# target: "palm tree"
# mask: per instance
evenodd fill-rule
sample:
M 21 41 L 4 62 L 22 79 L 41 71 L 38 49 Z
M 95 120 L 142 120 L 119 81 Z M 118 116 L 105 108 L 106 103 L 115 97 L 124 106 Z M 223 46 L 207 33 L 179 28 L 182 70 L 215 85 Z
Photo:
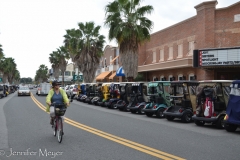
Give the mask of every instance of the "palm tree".
M 17 85 L 18 82 L 19 84 L 20 78 L 20 72 L 17 70 L 16 70 L 13 78 Z
M 68 34 L 64 35 L 65 40 L 64 38 L 64 40 L 65 48 L 67 49 L 72 60 L 72 62 L 74 62 L 79 58 L 78 55 L 79 50 L 81 43 L 80 45 L 82 34 L 80 31 L 81 30 L 72 29 L 68 29 L 67 31 L 66 29 L 66 33 Z
M 2 45 L 0 43 L 0 60 L 4 57 L 3 48 L 2 50 Z
M 137 76 L 138 72 L 138 50 L 140 45 L 146 40 L 150 39 L 150 31 L 153 26 L 153 22 L 144 16 L 151 13 L 153 11 L 153 7 L 149 5 L 143 6 L 140 5 L 141 0 L 115 0 L 109 3 L 105 8 L 106 18 L 104 24 L 109 27 L 109 40 L 117 39 L 116 40 L 119 46 L 121 60 L 126 77 L 131 81 Z
M 65 73 L 68 62 L 68 61 L 70 58 L 70 56 L 67 50 L 64 46 L 62 46 L 58 48 L 57 51 L 57 58 L 59 62 L 59 67 L 61 71 L 62 75 L 62 86 L 64 86 L 64 73 Z
M 53 51 L 50 55 L 49 60 L 52 65 L 53 70 L 54 70 L 53 74 L 54 78 L 58 80 L 59 78 L 59 72 L 60 68 L 59 63 L 60 63 L 58 57 L 57 59 L 57 54 L 59 54 L 55 51 Z
M 67 30 L 67 34 L 64 36 L 65 38 L 64 42 L 67 47 L 72 55 L 74 55 L 74 59 L 73 60 L 76 64 L 81 72 L 83 73 L 84 81 L 88 83 L 91 83 L 94 79 L 97 68 L 99 65 L 100 59 L 102 55 L 103 51 L 103 47 L 105 42 L 105 38 L 104 36 L 99 34 L 100 26 L 95 27 L 95 23 L 93 22 L 87 22 L 84 24 L 85 23 L 80 23 L 78 24 L 79 28 L 78 30 L 73 29 L 69 30 Z

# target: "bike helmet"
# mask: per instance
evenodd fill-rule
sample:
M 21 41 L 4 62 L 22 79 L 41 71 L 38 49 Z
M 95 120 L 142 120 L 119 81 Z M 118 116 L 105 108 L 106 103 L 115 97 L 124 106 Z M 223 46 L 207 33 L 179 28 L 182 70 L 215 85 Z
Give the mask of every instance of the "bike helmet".
M 54 86 L 61 84 L 56 80 L 55 79 L 52 83 L 52 87 L 56 87 Z

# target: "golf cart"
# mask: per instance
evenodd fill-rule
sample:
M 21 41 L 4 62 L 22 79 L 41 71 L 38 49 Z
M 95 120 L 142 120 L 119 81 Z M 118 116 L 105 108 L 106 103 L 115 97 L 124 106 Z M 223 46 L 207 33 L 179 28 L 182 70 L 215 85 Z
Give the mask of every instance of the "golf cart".
M 86 86 L 88 85 L 86 83 L 82 83 L 80 87 L 80 93 L 77 99 L 78 100 L 81 102 L 85 101 L 85 100 L 87 97 L 86 93 L 87 94 Z
M 129 109 L 131 113 L 145 114 L 144 113 L 142 110 L 149 101 L 148 97 L 147 96 L 147 84 L 148 86 L 147 82 L 136 82 L 132 84 L 132 92 L 130 101 L 127 107 L 127 109 Z
M 163 113 L 165 116 L 167 120 L 171 121 L 175 119 L 176 118 L 180 118 L 182 122 L 188 123 L 192 121 L 192 116 L 196 109 L 196 89 L 199 83 L 200 82 L 194 81 L 172 81 L 171 84 L 170 96 L 170 100 L 171 104 L 169 108 L 166 109 Z
M 105 102 L 105 106 L 111 109 L 117 109 L 116 103 L 120 100 L 120 90 L 119 92 L 120 85 L 119 87 L 120 83 L 113 83 L 109 86 L 110 98 L 109 100 Z
M 86 103 L 90 104 L 92 99 L 95 97 L 96 85 L 96 83 L 90 83 L 88 87 L 87 88 L 87 97 L 85 101 L 85 103 Z
M 225 130 L 229 132 L 233 132 L 237 130 L 238 127 L 240 127 L 240 80 L 235 80 L 237 81 L 233 81 L 230 87 L 231 87 L 231 90 L 229 99 L 226 111 L 226 115 L 224 119 L 224 126 Z
M 143 110 L 145 112 L 146 116 L 151 117 L 155 114 L 157 118 L 163 118 L 164 116 L 163 112 L 170 106 L 170 96 L 169 92 L 170 88 L 170 81 L 155 81 L 153 82 L 149 82 L 148 85 L 148 96 L 150 96 L 150 103 L 146 104 Z
M 130 111 L 127 108 L 128 105 L 131 97 L 130 98 L 132 91 L 132 83 L 135 83 L 133 82 L 122 82 L 124 83 L 120 83 L 120 99 L 117 101 L 116 106 L 120 111 Z
M 103 83 L 102 86 L 102 97 L 104 98 L 100 99 L 99 98 L 98 105 L 104 107 L 105 107 L 105 102 L 106 102 L 110 99 L 110 95 L 109 88 L 111 84 L 112 83 Z
M 91 103 L 91 104 L 98 105 L 97 101 L 98 102 L 103 96 L 102 95 L 101 86 L 102 88 L 102 83 L 97 83 L 96 86 L 95 92 L 95 96 L 92 98 Z
M 230 90 L 230 86 L 233 82 L 230 80 L 208 80 L 204 81 L 199 81 L 199 86 L 198 86 L 196 91 L 197 99 L 197 106 L 196 111 L 193 117 L 191 118 L 194 120 L 195 124 L 199 126 L 203 126 L 206 123 L 210 123 L 214 125 L 219 129 L 224 128 L 224 124 L 223 121 L 226 114 L 226 107 L 228 102 Z

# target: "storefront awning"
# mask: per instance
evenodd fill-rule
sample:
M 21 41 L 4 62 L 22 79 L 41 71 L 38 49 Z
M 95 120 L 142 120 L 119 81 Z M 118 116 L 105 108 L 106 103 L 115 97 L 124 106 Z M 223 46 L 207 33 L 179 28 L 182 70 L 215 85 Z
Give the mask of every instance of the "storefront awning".
M 112 80 L 113 80 L 113 79 L 116 75 L 116 71 L 114 71 L 110 77 L 108 78 Z
M 112 71 L 107 71 L 102 73 L 96 77 L 96 80 L 102 80 L 108 76 L 111 72 Z
M 122 67 L 120 67 L 117 71 L 116 76 L 125 76 L 124 71 Z
M 115 58 L 110 61 L 110 65 L 111 64 L 120 56 L 116 56 Z

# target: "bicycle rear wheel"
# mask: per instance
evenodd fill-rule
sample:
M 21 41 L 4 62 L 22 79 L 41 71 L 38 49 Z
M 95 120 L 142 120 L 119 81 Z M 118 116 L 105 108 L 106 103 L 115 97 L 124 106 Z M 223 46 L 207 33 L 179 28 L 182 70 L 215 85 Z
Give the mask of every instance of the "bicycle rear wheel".
M 56 120 L 55 118 L 52 126 L 54 136 L 56 136 L 57 132 L 57 127 Z
M 57 123 L 58 123 L 57 126 L 57 138 L 59 143 L 63 142 L 62 141 L 63 131 L 63 126 L 62 119 L 63 118 L 59 117 Z

